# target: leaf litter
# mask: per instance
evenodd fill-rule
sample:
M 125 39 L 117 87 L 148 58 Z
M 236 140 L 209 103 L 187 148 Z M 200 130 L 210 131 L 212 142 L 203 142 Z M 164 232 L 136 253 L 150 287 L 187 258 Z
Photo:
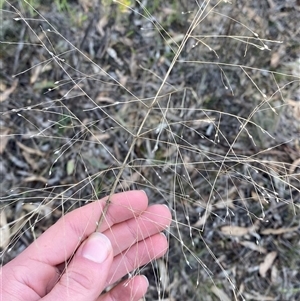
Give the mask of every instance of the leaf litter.
M 137 188 L 146 190 L 151 201 L 168 204 L 173 213 L 174 222 L 168 233 L 170 237 L 170 251 L 168 257 L 159 263 L 142 269 L 151 281 L 147 298 L 153 300 L 216 300 L 221 298 L 231 300 L 251 299 L 256 300 L 295 300 L 299 297 L 296 267 L 299 263 L 299 223 L 297 219 L 299 212 L 299 124 L 296 118 L 299 77 L 295 72 L 296 46 L 271 41 L 295 40 L 297 21 L 289 15 L 294 13 L 290 2 L 273 0 L 261 5 L 228 1 L 215 8 L 213 1 L 201 2 L 202 8 L 195 0 L 175 10 L 169 2 L 161 3 L 159 8 L 137 4 L 131 12 L 132 22 L 128 22 L 128 12 L 118 12 L 117 7 L 95 7 L 92 12 L 90 3 L 80 1 L 87 17 L 76 30 L 72 18 L 49 7 L 42 12 L 50 24 L 35 16 L 45 29 L 40 29 L 34 19 L 27 24 L 7 18 L 6 22 L 14 22 L 12 28 L 21 29 L 30 25 L 34 31 L 28 34 L 29 44 L 18 61 L 17 70 L 19 85 L 9 92 L 1 103 L 1 128 L 4 124 L 10 132 L 4 132 L 1 156 L 1 201 L 5 208 L 6 221 L 1 228 L 7 234 L 7 224 L 10 229 L 10 241 L 4 243 L 3 262 L 10 260 L 63 214 L 96 198 L 108 194 L 125 155 L 131 149 L 129 160 L 117 186 L 117 191 Z M 4 72 L 11 77 L 9 61 L 14 61 L 14 47 L 4 44 Z M 142 128 L 135 147 L 129 148 L 150 104 L 154 104 Z M 13 30 L 8 36 L 15 41 L 24 41 L 19 30 Z M 184 41 L 185 44 L 177 61 L 172 66 L 172 58 Z M 191 23 L 195 25 L 186 42 L 186 33 Z M 172 71 L 163 86 L 164 77 L 171 65 Z M 284 278 L 281 287 L 273 279 Z M 12 7 L 8 7 L 14 17 L 18 17 Z M 207 12 L 196 20 L 197 12 Z M 116 18 L 104 18 L 109 12 Z M 10 87 L 12 83 L 5 79 L 5 86 Z M 44 47 L 37 47 L 34 43 L 44 43 Z M 20 229 L 26 234 L 20 239 Z M 79 53 L 74 45 L 81 45 Z M 58 31 L 50 28 L 52 23 Z M 155 275 L 161 272 L 161 279 Z M 163 261 L 167 261 L 167 270 Z

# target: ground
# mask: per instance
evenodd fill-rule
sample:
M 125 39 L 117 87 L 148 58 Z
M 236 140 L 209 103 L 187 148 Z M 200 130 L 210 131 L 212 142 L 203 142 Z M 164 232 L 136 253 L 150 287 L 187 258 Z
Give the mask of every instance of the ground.
M 173 213 L 173 224 L 167 232 L 170 243 L 168 256 L 136 271 L 146 275 L 151 283 L 146 300 L 262 300 L 300 300 L 300 230 L 299 225 L 300 203 L 300 61 L 299 1 L 285 0 L 247 1 L 243 0 L 221 1 L 101 1 L 20 1 L 1 1 L 1 99 L 0 187 L 1 207 L 1 259 L 3 264 L 14 257 L 66 212 L 115 191 L 144 189 L 152 203 L 167 204 Z

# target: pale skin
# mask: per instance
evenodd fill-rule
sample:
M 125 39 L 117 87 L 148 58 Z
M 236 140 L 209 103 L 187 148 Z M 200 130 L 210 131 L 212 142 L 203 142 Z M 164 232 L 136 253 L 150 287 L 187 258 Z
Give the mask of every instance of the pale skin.
M 1 268 L 0 273 L 0 300 L 21 301 L 33 301 L 37 300 L 50 301 L 64 300 L 81 301 L 139 301 L 145 294 L 149 283 L 145 277 L 138 275 L 119 283 L 112 289 L 105 293 L 101 293 L 128 273 L 149 262 L 164 255 L 169 247 L 166 237 L 160 233 L 171 224 L 171 215 L 167 206 L 159 205 L 148 206 L 148 200 L 146 194 L 142 191 L 131 191 L 113 195 L 103 223 L 99 226 L 99 232 L 95 234 L 96 224 L 105 205 L 105 199 L 93 202 L 67 214 L 51 227 L 17 257 Z

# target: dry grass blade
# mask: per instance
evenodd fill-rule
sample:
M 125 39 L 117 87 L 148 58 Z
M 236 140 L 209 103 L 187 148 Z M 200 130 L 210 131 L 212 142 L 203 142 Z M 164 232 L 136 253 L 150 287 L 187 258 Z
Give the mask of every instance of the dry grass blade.
M 18 83 L 18 80 L 14 80 L 10 88 L 6 89 L 4 92 L 0 93 L 0 103 L 8 99 L 9 96 L 14 92 L 17 87 Z
M 0 37 L 3 48 L 3 79 L 1 90 L 5 95 L 1 102 L 0 186 L 1 202 L 10 229 L 9 242 L 0 250 L 3 263 L 11 259 L 65 213 L 108 194 L 107 204 L 96 228 L 103 222 L 113 194 L 123 190 L 144 189 L 152 203 L 167 204 L 173 215 L 173 223 L 168 232 L 170 248 L 167 257 L 133 273 L 146 273 L 150 282 L 147 298 L 151 300 L 245 300 L 296 300 L 300 299 L 298 271 L 294 268 L 300 264 L 299 243 L 300 185 L 299 168 L 299 85 L 297 31 L 297 2 L 273 0 L 265 2 L 233 1 L 120 1 L 88 2 L 83 0 L 70 6 L 59 0 L 47 7 L 38 1 L 5 1 L 3 8 L 3 33 Z M 14 75 L 10 63 L 14 65 Z

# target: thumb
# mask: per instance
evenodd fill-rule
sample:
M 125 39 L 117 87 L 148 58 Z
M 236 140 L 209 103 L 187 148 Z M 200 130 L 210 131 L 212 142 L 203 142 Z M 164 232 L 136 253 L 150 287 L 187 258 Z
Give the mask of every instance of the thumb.
M 50 293 L 41 300 L 46 301 L 61 300 L 84 301 L 94 301 L 100 294 L 104 290 L 104 286 L 113 260 L 113 252 L 111 242 L 106 236 L 98 232 L 92 234 L 78 249 L 74 257 L 59 281 L 54 287 Z

